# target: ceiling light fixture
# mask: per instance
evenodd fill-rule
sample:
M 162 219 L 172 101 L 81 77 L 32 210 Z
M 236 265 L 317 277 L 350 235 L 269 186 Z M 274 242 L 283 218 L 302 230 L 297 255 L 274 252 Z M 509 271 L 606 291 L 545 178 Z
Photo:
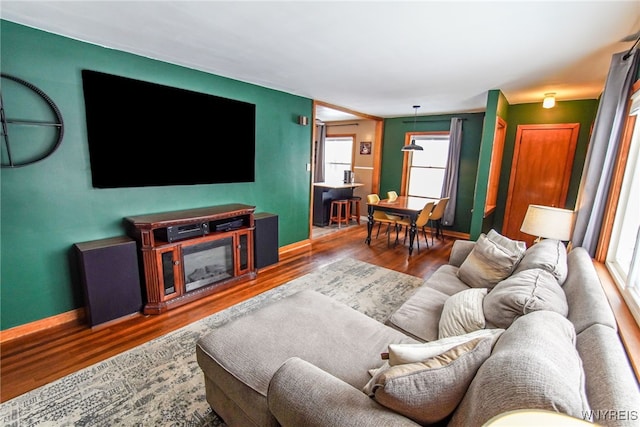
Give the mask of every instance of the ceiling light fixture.
M 555 95 L 555 93 L 547 93 L 544 95 L 543 104 L 543 108 L 549 109 L 554 107 L 556 102 Z
M 417 145 L 416 146 L 415 141 L 413 134 L 411 140 L 410 144 L 406 145 L 402 147 L 401 151 L 422 151 L 423 147 Z M 413 131 L 415 132 L 417 117 L 417 111 L 420 106 L 418 105 L 414 105 L 413 108 L 415 109 L 414 122 L 414 127 Z

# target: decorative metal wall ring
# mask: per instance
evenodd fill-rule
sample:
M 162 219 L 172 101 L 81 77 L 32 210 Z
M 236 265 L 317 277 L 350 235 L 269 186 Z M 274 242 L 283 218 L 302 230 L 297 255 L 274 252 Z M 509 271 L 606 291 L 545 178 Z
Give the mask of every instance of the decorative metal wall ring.
M 0 78 L 10 80 L 34 92 L 43 100 L 53 116 L 53 120 L 35 120 L 6 118 L 5 105 L 1 90 L 0 91 L 0 119 L 2 128 L 1 133 L 3 143 L 1 149 L 2 151 L 1 168 L 14 168 L 29 165 L 44 159 L 54 153 L 60 145 L 62 141 L 64 132 L 64 124 L 60 111 L 54 102 L 40 89 L 28 82 L 19 78 L 4 73 L 0 73 Z M 22 150 L 22 153 L 16 153 L 17 150 L 12 151 L 12 147 L 9 139 L 9 125 L 22 126 L 34 126 L 49 127 L 54 130 L 54 134 L 51 139 L 51 143 L 42 146 L 46 141 L 32 145 L 36 152 L 24 154 L 27 150 Z M 27 144 L 34 141 L 21 141 L 22 144 Z M 3 82 L 1 89 L 5 86 Z

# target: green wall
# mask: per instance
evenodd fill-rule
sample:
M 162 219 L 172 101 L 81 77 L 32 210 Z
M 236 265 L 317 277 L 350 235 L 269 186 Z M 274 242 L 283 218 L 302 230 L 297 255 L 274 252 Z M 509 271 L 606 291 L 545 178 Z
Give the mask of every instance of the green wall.
M 579 123 L 580 127 L 568 193 L 566 206 L 569 210 L 574 208 L 576 202 L 592 124 L 595 118 L 599 100 L 582 100 L 580 101 L 563 101 L 557 102 L 555 107 L 550 109 L 541 108 L 541 103 L 533 103 L 512 105 L 508 106 L 508 117 L 503 117 L 507 123 L 507 129 L 500 178 L 497 206 L 493 226 L 497 231 L 501 231 L 508 191 L 512 160 L 515 147 L 515 139 L 518 125 L 533 124 Z
M 490 90 L 487 98 L 486 113 L 427 116 L 418 117 L 415 131 L 448 131 L 451 117 L 462 117 L 466 119 L 463 124 L 463 140 L 460 163 L 460 173 L 455 220 L 451 230 L 469 234 L 473 241 L 482 233 L 494 228 L 500 232 L 502 226 L 509 183 L 517 126 L 524 124 L 580 123 L 580 129 L 567 200 L 567 208 L 573 208 L 577 197 L 582 169 L 585 160 L 591 126 L 594 120 L 599 100 L 568 101 L 558 102 L 554 109 L 543 109 L 539 103 L 509 105 L 507 100 L 500 90 Z M 404 143 L 405 133 L 414 131 L 413 117 L 385 119 L 380 195 L 390 190 L 397 190 L 401 185 L 403 155 L 401 148 Z M 505 120 L 507 127 L 496 210 L 485 218 L 483 214 L 486 196 L 488 176 L 494 137 L 496 120 L 498 116 Z
M 300 115 L 312 116 L 312 100 L 198 71 L 80 42 L 1 20 L 1 72 L 26 80 L 42 90 L 58 105 L 65 123 L 65 134 L 60 148 L 51 156 L 36 164 L 14 169 L 3 168 L 0 175 L 1 205 L 1 251 L 0 326 L 2 330 L 83 307 L 82 294 L 70 265 L 72 244 L 125 234 L 121 219 L 126 216 L 233 203 L 255 204 L 257 212 L 271 212 L 279 215 L 279 242 L 281 246 L 307 239 L 309 234 L 310 176 L 305 167 L 310 160 L 311 126 L 299 126 L 295 119 Z M 240 100 L 256 104 L 256 179 L 254 183 L 111 189 L 93 189 L 91 181 L 80 70 L 85 68 Z M 235 159 L 212 159 L 211 167 L 231 167 L 242 160 L 243 153 L 239 151 Z M 117 128 L 117 111 L 114 111 L 114 139 L 125 130 Z M 167 125 L 189 125 L 172 123 L 168 105 Z M 12 105 L 6 105 L 7 116 L 11 117 Z M 223 142 L 234 144 L 232 137 Z
M 453 225 L 450 229 L 468 234 L 470 229 L 479 152 L 484 118 L 484 113 L 444 115 L 430 116 L 419 116 L 414 128 L 413 116 L 388 119 L 384 120 L 384 129 L 380 194 L 385 194 L 391 190 L 399 190 L 402 178 L 403 153 L 401 149 L 404 144 L 406 132 L 449 131 L 451 118 L 458 117 L 463 118 L 462 133 L 462 144 L 460 156 L 460 165 L 458 191 L 456 202 L 456 212 Z
M 599 100 L 565 101 L 557 102 L 555 107 L 551 109 L 542 109 L 541 102 L 523 104 L 509 105 L 503 94 L 498 90 L 489 91 L 487 106 L 487 118 L 483 134 L 481 153 L 479 157 L 475 204 L 470 236 L 472 240 L 477 239 L 481 232 L 487 233 L 492 227 L 501 233 L 508 190 L 517 129 L 519 125 L 532 124 L 579 123 L 580 128 L 567 198 L 567 208 L 574 208 L 578 193 L 581 176 L 589 140 L 591 126 L 594 120 Z M 495 130 L 496 117 L 500 117 L 507 123 L 496 210 L 485 218 L 483 214 L 486 196 L 488 176 Z
M 2 330 L 83 307 L 82 293 L 70 264 L 72 244 L 124 234 L 121 218 L 131 215 L 185 209 L 236 202 L 255 205 L 258 211 L 279 214 L 279 242 L 281 246 L 307 239 L 309 231 L 310 174 L 305 170 L 310 158 L 311 126 L 297 126 L 298 115 L 312 116 L 312 100 L 198 71 L 76 41 L 0 20 L 1 71 L 23 79 L 43 90 L 59 107 L 65 121 L 65 135 L 61 147 L 50 157 L 33 165 L 12 169 L 0 169 L 0 249 L 1 253 L 0 326 Z M 256 182 L 251 183 L 93 190 L 91 182 L 80 71 L 85 68 L 231 98 L 256 104 Z M 561 102 L 552 110 L 542 110 L 540 103 L 509 105 L 500 90 L 491 90 L 489 94 L 485 113 L 420 116 L 414 130 L 413 116 L 385 119 L 384 124 L 380 195 L 400 187 L 402 172 L 402 148 L 405 133 L 414 131 L 447 131 L 453 116 L 464 118 L 456 217 L 452 230 L 471 234 L 472 240 L 488 228 L 501 228 L 517 124 L 580 122 L 581 127 L 568 200 L 569 208 L 575 204 L 590 129 L 597 107 L 597 100 Z M 496 115 L 508 122 L 497 207 L 493 216 L 483 218 L 486 183 Z M 212 167 L 223 165 L 227 167 L 243 158 L 240 151 L 237 159 L 212 160 Z M 26 105 L 6 106 L 8 116 Z M 114 139 L 120 130 L 114 126 Z
M 475 241 L 480 233 L 491 227 L 486 224 L 492 223 L 495 214 L 495 210 L 486 217 L 484 216 L 488 186 L 489 173 L 496 127 L 498 117 L 505 119 L 507 102 L 503 94 L 498 90 L 492 90 L 488 92 L 487 103 L 487 107 L 478 162 L 474 200 L 474 205 L 471 223 L 470 238 Z

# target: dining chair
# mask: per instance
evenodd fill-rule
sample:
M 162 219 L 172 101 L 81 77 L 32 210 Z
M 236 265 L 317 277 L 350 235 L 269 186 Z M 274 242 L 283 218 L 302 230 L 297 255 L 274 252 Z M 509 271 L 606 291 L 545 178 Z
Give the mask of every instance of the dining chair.
M 395 191 L 388 191 L 387 193 L 387 197 L 389 202 L 394 202 L 397 200 L 398 196 L 397 192 Z M 405 215 L 399 214 L 401 215 L 396 215 L 400 218 L 410 218 L 406 215 Z
M 434 228 L 437 236 L 443 237 L 441 221 L 447 204 L 449 200 L 449 196 L 438 200 L 433 209 L 429 217 L 429 221 L 431 230 L 432 245 L 433 243 Z
M 390 232 L 392 224 L 396 232 L 396 239 L 397 241 L 398 230 L 396 222 L 402 218 L 399 216 L 386 214 L 384 211 L 374 210 L 373 215 L 374 227 L 377 221 L 378 225 L 378 228 L 376 236 L 378 238 L 380 230 L 382 224 L 387 224 L 387 228 L 386 232 L 388 240 L 388 246 L 390 242 Z M 379 202 L 381 200 L 377 194 L 368 194 L 367 197 L 367 202 L 370 204 L 374 204 Z
M 419 214 L 416 220 L 417 237 L 417 242 L 418 252 L 420 251 L 420 247 L 419 240 L 420 242 L 419 234 L 420 230 L 422 231 L 425 241 L 428 250 L 429 247 L 426 232 L 426 227 L 428 223 L 430 215 L 433 209 L 435 202 L 429 200 L 425 205 Z M 411 226 L 411 222 L 410 218 L 405 217 L 397 221 L 397 225 L 401 227 L 405 227 L 404 242 L 406 243 L 407 234 L 408 234 Z

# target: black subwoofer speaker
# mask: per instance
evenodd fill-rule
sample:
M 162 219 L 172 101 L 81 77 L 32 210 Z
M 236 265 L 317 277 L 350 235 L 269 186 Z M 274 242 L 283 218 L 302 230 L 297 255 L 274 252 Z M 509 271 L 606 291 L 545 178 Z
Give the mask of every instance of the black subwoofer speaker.
M 111 238 L 74 244 L 81 283 L 84 291 L 86 312 L 89 324 L 93 326 L 140 311 L 142 307 L 142 299 L 136 242 L 130 238 L 125 236 Z
M 256 213 L 254 216 L 255 231 L 254 232 L 254 259 L 256 270 L 277 263 L 279 259 L 278 220 L 278 216 L 270 213 Z

